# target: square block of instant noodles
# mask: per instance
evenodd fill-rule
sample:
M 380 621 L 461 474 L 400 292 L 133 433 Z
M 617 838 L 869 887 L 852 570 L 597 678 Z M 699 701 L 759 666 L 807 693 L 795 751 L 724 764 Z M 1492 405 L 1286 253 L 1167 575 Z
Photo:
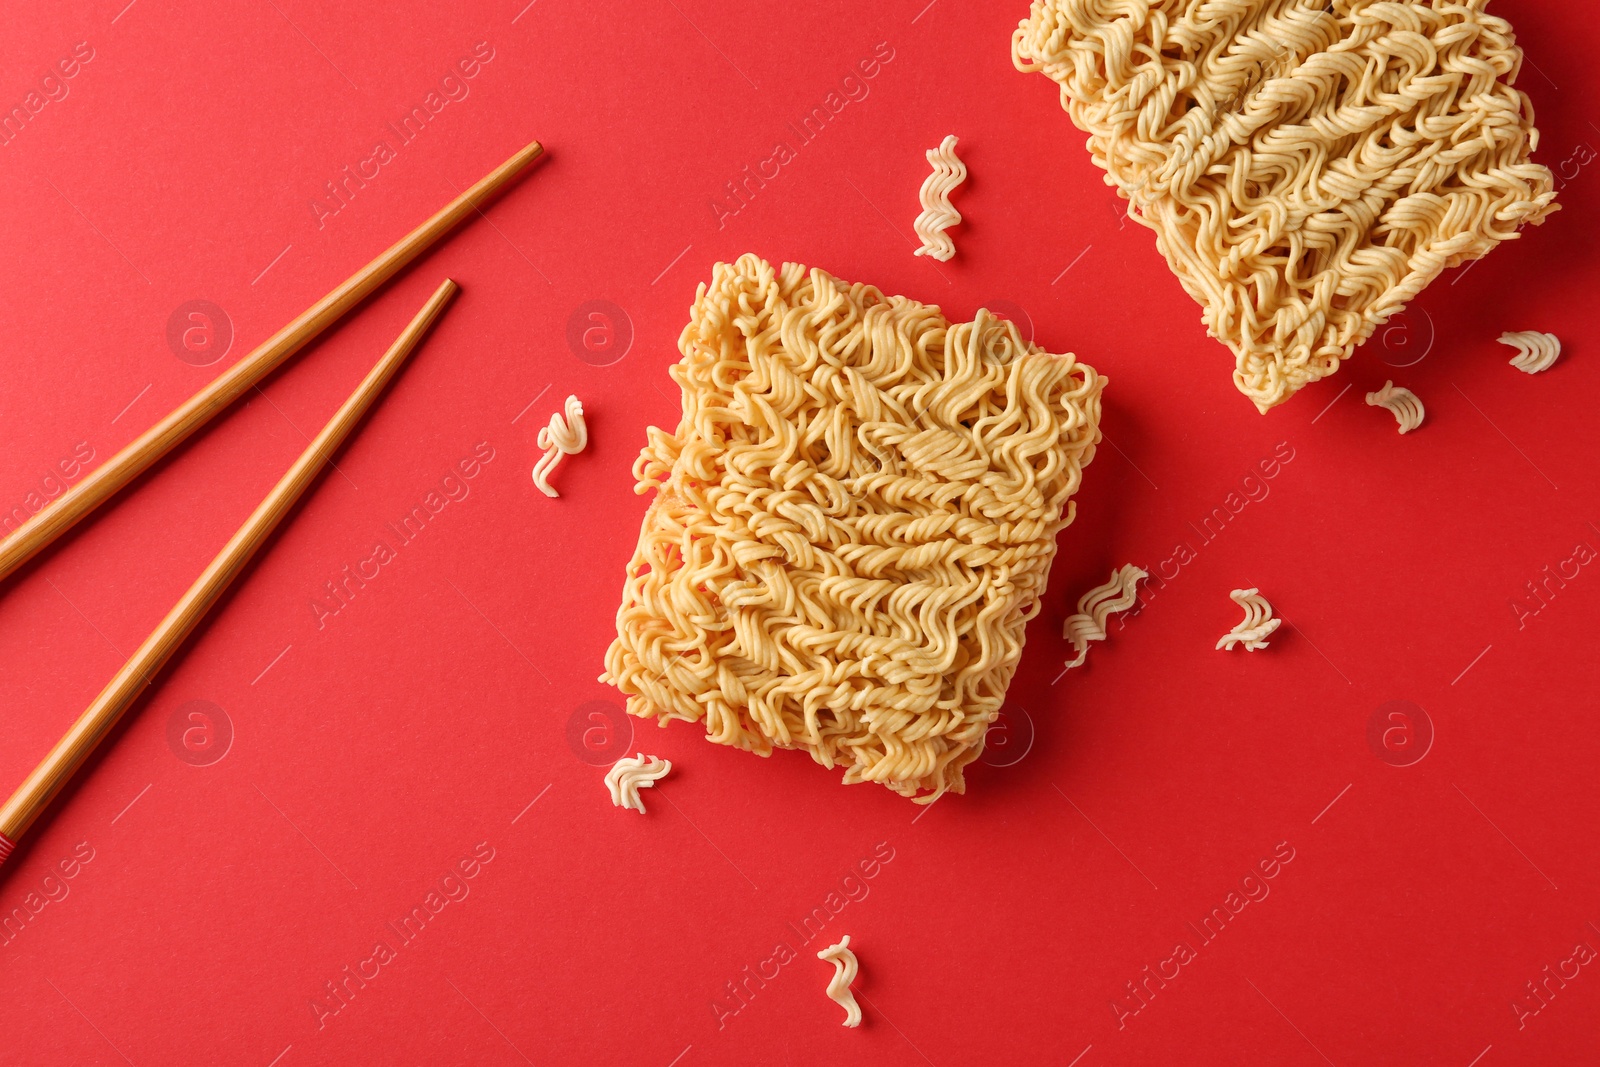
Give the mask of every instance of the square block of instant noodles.
M 681 387 L 683 415 L 673 434 L 652 427 L 634 470 L 638 493 L 653 494 L 627 576 L 603 676 L 627 695 L 630 714 L 703 723 L 710 741 L 766 755 L 774 748 L 802 749 L 825 767 L 843 766 L 845 783 L 872 781 L 923 801 L 963 788 L 962 768 L 980 754 L 1022 653 L 1025 624 L 1037 613 L 1060 530 L 1073 519 L 1071 500 L 1098 441 L 1101 377 L 1070 355 L 1052 355 L 1022 341 L 1013 325 L 981 310 L 972 323 L 949 323 L 939 309 L 790 263 L 780 269 L 747 254 L 700 285 L 671 375 Z
M 1507 21 L 1487 14 L 1485 0 L 1036 0 L 1012 39 L 1013 62 L 1023 71 L 1042 71 L 1060 85 L 1063 105 L 1087 138 L 1092 159 L 1129 203 L 1129 217 L 1155 231 L 1159 249 L 1188 293 L 1203 306 L 1205 325 L 1236 355 L 1235 384 L 1264 412 L 1327 374 L 1446 269 L 1479 258 L 1553 211 L 1552 174 L 1529 157 L 1538 144 L 1532 104 L 1514 85 L 1523 59 Z

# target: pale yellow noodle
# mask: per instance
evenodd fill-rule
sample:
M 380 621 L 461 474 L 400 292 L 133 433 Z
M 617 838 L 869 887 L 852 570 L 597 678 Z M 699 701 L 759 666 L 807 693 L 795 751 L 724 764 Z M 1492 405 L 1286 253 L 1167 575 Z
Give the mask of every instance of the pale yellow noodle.
M 1127 610 L 1138 601 L 1137 583 L 1148 577 L 1148 573 L 1135 565 L 1130 564 L 1114 570 L 1107 584 L 1092 589 L 1079 600 L 1077 613 L 1068 617 L 1064 625 L 1064 637 L 1074 646 L 1076 657 L 1065 665 L 1068 670 L 1082 665 L 1086 660 L 1090 642 L 1105 640 L 1107 636 L 1106 622 L 1111 614 Z
M 1510 365 L 1529 374 L 1541 373 L 1553 365 L 1561 354 L 1560 341 L 1554 334 L 1534 331 L 1506 332 L 1500 336 L 1499 342 L 1518 349 L 1518 355 L 1511 358 Z
M 851 938 L 846 934 L 839 942 L 817 953 L 817 958 L 834 963 L 835 971 L 826 988 L 828 997 L 845 1008 L 846 1018 L 842 1025 L 852 1028 L 858 1027 L 862 1020 L 862 1013 L 850 987 L 857 977 L 859 964 L 856 956 L 849 946 Z
M 638 492 L 653 494 L 627 576 L 603 678 L 626 692 L 632 715 L 703 723 L 709 740 L 765 755 L 777 747 L 804 750 L 825 767 L 843 766 L 845 783 L 873 781 L 921 801 L 964 788 L 962 768 L 977 757 L 1021 655 L 1025 625 L 1037 612 L 1060 529 L 1073 518 L 1069 502 L 1097 443 L 1101 377 L 1070 355 L 1051 355 L 1021 340 L 1013 325 L 981 310 L 973 323 L 949 323 L 937 308 L 789 263 L 780 268 L 750 254 L 718 266 L 696 297 L 672 375 L 682 388 L 682 418 L 673 434 L 653 427 L 635 467 Z
M 926 255 L 942 262 L 950 260 L 955 254 L 954 243 L 946 231 L 963 220 L 950 201 L 950 192 L 967 179 L 967 168 L 954 152 L 958 141 L 954 135 L 948 135 L 937 149 L 926 151 L 926 157 L 934 170 L 924 181 L 919 192 L 921 211 L 914 222 L 914 230 L 922 245 L 913 254 Z
M 635 757 L 618 759 L 604 778 L 614 805 L 642 813 L 646 811 L 639 790 L 643 788 L 653 788 L 655 782 L 666 775 L 671 770 L 672 762 L 653 756 L 647 757 L 642 752 Z
M 1129 204 L 1128 216 L 1155 231 L 1158 247 L 1187 291 L 1202 305 L 1209 332 L 1234 350 L 1236 386 L 1266 412 L 1308 383 L 1328 375 L 1382 324 L 1446 269 L 1480 257 L 1554 210 L 1551 172 L 1529 158 L 1539 141 L 1531 101 L 1514 85 L 1523 60 L 1508 22 L 1487 14 L 1485 0 L 1036 0 L 1012 41 L 1013 63 L 1023 71 L 1043 71 L 1061 86 L 1062 103 L 1087 140 L 1094 161 Z
M 1366 394 L 1366 403 L 1370 406 L 1380 406 L 1390 411 L 1397 420 L 1399 433 L 1406 434 L 1418 428 L 1425 418 L 1425 409 L 1421 400 L 1409 389 L 1395 386 L 1392 381 L 1387 381 L 1382 389 Z
M 564 456 L 582 451 L 587 446 L 588 436 L 581 403 L 576 396 L 569 395 L 564 404 L 564 412 L 553 413 L 547 426 L 541 429 L 537 438 L 537 447 L 547 450 L 532 470 L 532 480 L 547 496 L 556 497 L 560 494 L 549 483 L 548 478 Z
M 1273 608 L 1256 588 L 1233 590 L 1229 597 L 1245 611 L 1245 619 L 1219 640 L 1216 646 L 1216 650 L 1230 650 L 1241 643 L 1248 652 L 1269 647 L 1265 639 L 1277 630 L 1283 621 L 1273 617 Z

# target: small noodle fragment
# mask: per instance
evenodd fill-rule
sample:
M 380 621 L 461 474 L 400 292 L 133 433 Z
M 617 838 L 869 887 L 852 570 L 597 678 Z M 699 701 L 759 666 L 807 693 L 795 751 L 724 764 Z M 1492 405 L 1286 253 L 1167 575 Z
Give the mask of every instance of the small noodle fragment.
M 653 788 L 655 782 L 666 775 L 670 770 L 672 765 L 670 761 L 641 753 L 637 756 L 620 758 L 606 774 L 605 781 L 614 805 L 642 813 L 646 810 L 639 792 L 640 788 Z
M 1425 409 L 1419 398 L 1411 391 L 1403 387 L 1395 387 L 1392 381 L 1387 381 L 1382 389 L 1366 394 L 1366 403 L 1370 406 L 1379 406 L 1388 410 L 1396 417 L 1400 434 L 1405 434 L 1418 428 L 1423 422 L 1425 415 Z
M 1510 365 L 1528 374 L 1540 373 L 1550 368 L 1561 354 L 1561 343 L 1554 333 L 1528 331 L 1503 333 L 1499 339 L 1500 343 L 1516 348 L 1519 354 L 1511 358 Z
M 1068 617 L 1064 626 L 1064 636 L 1078 652 L 1074 659 L 1065 663 L 1068 670 L 1082 665 L 1086 660 L 1090 642 L 1103 640 L 1107 638 L 1106 622 L 1110 614 L 1127 610 L 1138 601 L 1137 582 L 1148 578 L 1148 573 L 1135 565 L 1129 564 L 1113 571 L 1109 582 L 1088 592 L 1078 601 L 1078 613 Z
M 1253 651 L 1269 647 L 1266 640 L 1281 624 L 1282 620 L 1272 617 L 1273 610 L 1269 602 L 1255 588 L 1231 591 L 1230 598 L 1245 611 L 1245 619 L 1219 640 L 1216 646 L 1216 650 L 1230 650 L 1241 642 L 1247 651 Z
M 827 995 L 846 1009 L 846 1018 L 843 1025 L 850 1028 L 858 1027 L 862 1020 L 861 1011 L 850 988 L 858 973 L 858 960 L 849 946 L 850 937 L 846 934 L 839 942 L 816 954 L 818 958 L 832 962 L 836 970 L 827 987 Z
M 955 254 L 954 242 L 945 231 L 962 221 L 962 216 L 951 204 L 949 194 L 966 179 L 968 173 L 965 165 L 955 154 L 957 137 L 949 134 L 936 149 L 927 151 L 925 156 L 934 169 L 921 186 L 919 197 L 922 210 L 914 222 L 914 231 L 923 244 L 913 252 L 917 256 L 926 255 L 942 262 L 949 261 Z
M 558 491 L 549 484 L 548 478 L 563 457 L 582 451 L 589 441 L 581 403 L 575 395 L 569 395 L 565 402 L 564 412 L 553 413 L 547 426 L 541 429 L 537 438 L 538 448 L 547 450 L 532 471 L 532 480 L 548 497 L 559 497 Z

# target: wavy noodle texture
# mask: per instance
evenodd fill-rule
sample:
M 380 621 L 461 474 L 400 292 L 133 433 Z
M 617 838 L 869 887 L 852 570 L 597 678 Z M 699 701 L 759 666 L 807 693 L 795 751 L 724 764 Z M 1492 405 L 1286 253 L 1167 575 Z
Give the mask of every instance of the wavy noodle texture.
M 817 953 L 817 958 L 834 963 L 835 972 L 828 984 L 826 992 L 830 998 L 845 1008 L 846 1018 L 842 1025 L 853 1028 L 859 1026 L 862 1020 L 862 1013 L 850 987 L 857 977 L 859 964 L 854 952 L 849 948 L 850 937 L 846 934 L 839 942 Z
M 804 750 L 825 767 L 843 766 L 845 783 L 872 781 L 923 802 L 963 787 L 962 768 L 979 755 L 1022 652 L 1025 625 L 1037 612 L 1060 529 L 1073 519 L 1069 502 L 1099 439 L 1101 377 L 1070 355 L 1050 355 L 1022 341 L 1013 325 L 982 310 L 971 323 L 949 323 L 939 309 L 790 263 L 780 269 L 747 254 L 700 286 L 672 373 L 682 390 L 682 418 L 674 434 L 654 428 L 634 468 L 638 493 L 654 493 L 628 573 L 603 676 L 627 694 L 630 714 L 703 723 L 709 740 L 767 756 L 774 747 Z
M 538 447 L 547 451 L 533 468 L 532 480 L 547 496 L 558 497 L 560 493 L 548 483 L 548 478 L 565 455 L 575 454 L 587 447 L 588 437 L 581 403 L 576 396 L 569 395 L 564 404 L 564 412 L 553 413 L 547 426 L 541 429 L 537 438 Z
M 1187 291 L 1203 306 L 1206 327 L 1235 352 L 1234 383 L 1264 412 L 1330 373 L 1381 325 L 1446 269 L 1480 257 L 1554 210 L 1551 173 L 1529 159 L 1538 142 L 1531 101 L 1514 84 L 1523 59 L 1508 23 L 1485 13 L 1487 0 L 1037 0 L 1012 39 L 1013 62 L 1021 71 L 1043 71 L 1061 86 L 1062 103 L 1087 140 L 1094 161 L 1129 203 L 1129 217 L 1155 231 L 1158 247 Z
M 1241 642 L 1247 651 L 1253 651 L 1269 647 L 1265 638 L 1277 630 L 1283 620 L 1272 617 L 1273 610 L 1269 602 L 1259 594 L 1258 588 L 1231 591 L 1230 598 L 1245 611 L 1245 619 L 1217 642 L 1216 650 L 1230 650 Z
M 642 813 L 646 811 L 639 790 L 643 788 L 653 788 L 654 784 L 671 770 L 672 762 L 653 756 L 646 757 L 642 752 L 635 757 L 619 759 L 606 774 L 605 781 L 614 805 Z
M 919 193 L 921 212 L 914 221 L 914 231 L 922 243 L 914 255 L 927 255 L 942 262 L 950 260 L 955 254 L 954 242 L 945 231 L 962 221 L 962 216 L 950 203 L 949 194 L 966 179 L 968 173 L 965 165 L 956 155 L 957 137 L 948 134 L 937 149 L 927 151 L 926 156 L 934 171 L 924 180 Z
M 1503 333 L 1499 339 L 1500 343 L 1516 348 L 1519 354 L 1510 360 L 1510 365 L 1528 374 L 1540 373 L 1550 368 L 1561 355 L 1560 341 L 1554 334 L 1531 331 Z
M 1148 577 L 1148 573 L 1135 565 L 1130 564 L 1114 570 L 1108 582 L 1089 591 L 1078 601 L 1078 612 L 1068 617 L 1064 625 L 1064 636 L 1073 646 L 1077 654 L 1074 659 L 1066 663 L 1067 670 L 1079 667 L 1085 662 L 1091 641 L 1102 641 L 1107 638 L 1106 622 L 1111 614 L 1126 610 L 1138 602 L 1137 583 Z
M 1408 389 L 1394 386 L 1393 381 L 1387 381 L 1382 389 L 1366 394 L 1366 403 L 1370 406 L 1378 406 L 1389 410 L 1396 418 L 1399 433 L 1405 434 L 1418 428 L 1425 419 L 1425 408 L 1420 399 Z

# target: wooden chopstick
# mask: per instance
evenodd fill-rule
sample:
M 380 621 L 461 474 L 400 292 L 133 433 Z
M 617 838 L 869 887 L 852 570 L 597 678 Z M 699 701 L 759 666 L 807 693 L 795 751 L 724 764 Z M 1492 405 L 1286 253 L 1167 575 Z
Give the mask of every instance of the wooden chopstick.
M 286 514 L 432 326 L 459 287 L 447 278 L 342 406 L 158 626 L 0 810 L 0 864 L 11 853 L 16 843 L 170 658 Z
M 347 311 L 441 238 L 545 152 L 537 141 L 525 147 L 313 305 L 114 456 L 0 541 L 0 582 L 287 359 L 343 316 Z

